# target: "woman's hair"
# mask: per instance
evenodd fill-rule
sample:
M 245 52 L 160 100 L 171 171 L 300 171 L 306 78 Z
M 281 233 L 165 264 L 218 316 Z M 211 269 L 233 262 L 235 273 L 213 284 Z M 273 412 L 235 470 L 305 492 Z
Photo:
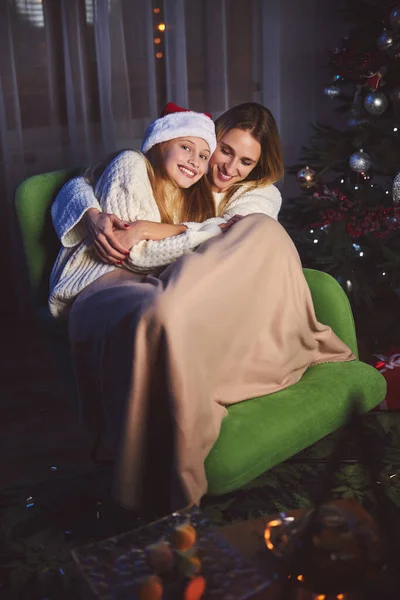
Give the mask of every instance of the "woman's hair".
M 215 122 L 217 139 L 218 142 L 231 129 L 239 129 L 249 132 L 255 140 L 259 142 L 261 147 L 261 153 L 259 161 L 246 178 L 227 191 L 218 211 L 221 214 L 230 199 L 241 185 L 248 184 L 247 190 L 260 186 L 272 184 L 282 179 L 284 174 L 284 168 L 281 144 L 277 126 L 273 115 L 266 107 L 254 102 L 248 102 L 233 107 L 222 114 Z
M 162 151 L 162 144 L 155 144 L 144 156 L 147 170 L 156 203 L 160 213 L 162 223 L 186 222 L 200 222 L 216 216 L 215 205 L 211 188 L 206 175 L 189 188 L 183 189 L 175 186 L 175 192 L 171 200 L 166 194 L 167 184 L 173 185 L 165 172 Z M 94 188 L 98 180 L 109 163 L 122 152 L 121 150 L 111 154 L 85 169 L 83 175 L 86 181 Z M 177 211 L 171 211 L 171 202 L 177 202 Z

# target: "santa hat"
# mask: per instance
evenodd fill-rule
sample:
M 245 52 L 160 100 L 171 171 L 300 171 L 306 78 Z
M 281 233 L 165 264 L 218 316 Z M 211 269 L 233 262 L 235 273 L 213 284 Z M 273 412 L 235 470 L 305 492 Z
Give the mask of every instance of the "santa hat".
M 168 141 L 176 138 L 190 136 L 201 138 L 206 141 L 210 149 L 211 154 L 216 150 L 216 143 L 215 126 L 210 114 L 195 112 L 180 107 L 171 102 L 166 105 L 161 114 L 161 116 L 149 125 L 145 133 L 141 149 L 144 154 L 156 144 Z

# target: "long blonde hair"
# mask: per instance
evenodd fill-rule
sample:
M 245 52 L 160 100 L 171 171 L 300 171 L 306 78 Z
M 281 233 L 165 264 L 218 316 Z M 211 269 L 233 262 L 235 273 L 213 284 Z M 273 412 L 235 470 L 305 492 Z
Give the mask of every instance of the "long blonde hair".
M 156 144 L 144 155 L 147 171 L 156 203 L 160 213 L 162 223 L 186 222 L 201 222 L 216 215 L 215 204 L 210 184 L 206 175 L 189 188 L 183 189 L 173 184 L 165 171 L 162 153 L 162 144 Z M 109 163 L 124 150 L 111 154 L 85 169 L 83 175 L 86 181 L 94 188 L 98 180 Z M 173 185 L 173 195 L 172 202 L 177 205 L 176 210 L 172 211 L 167 190 Z
M 283 178 L 284 168 L 281 143 L 276 122 L 272 114 L 266 107 L 254 102 L 248 102 L 233 107 L 225 112 L 215 121 L 217 141 L 220 141 L 225 134 L 232 129 L 239 129 L 249 132 L 255 140 L 259 142 L 261 147 L 261 154 L 258 163 L 245 179 L 234 185 L 226 192 L 223 201 L 219 204 L 218 213 L 223 213 L 229 201 L 239 188 L 243 186 L 245 191 L 249 191 L 258 187 L 275 183 Z

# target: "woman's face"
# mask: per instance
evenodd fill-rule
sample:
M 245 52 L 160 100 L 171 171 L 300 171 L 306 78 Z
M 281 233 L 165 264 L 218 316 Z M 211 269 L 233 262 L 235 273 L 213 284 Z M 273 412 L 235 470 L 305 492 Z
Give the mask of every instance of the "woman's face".
M 189 137 L 176 138 L 165 143 L 162 148 L 162 152 L 165 172 L 171 181 L 181 188 L 185 189 L 190 187 L 200 179 L 206 172 L 208 163 L 210 156 L 210 150 L 208 144 L 202 139 L 197 137 L 187 136 Z
M 256 166 L 261 156 L 261 145 L 249 132 L 240 129 L 234 128 L 225 133 L 218 142 L 217 147 L 209 162 L 209 177 L 213 191 L 218 192 L 226 192 L 232 185 L 245 179 Z

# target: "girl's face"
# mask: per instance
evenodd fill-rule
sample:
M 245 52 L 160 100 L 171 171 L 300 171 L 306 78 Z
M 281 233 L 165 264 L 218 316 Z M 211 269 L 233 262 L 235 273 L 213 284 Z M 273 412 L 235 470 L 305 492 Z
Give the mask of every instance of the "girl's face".
M 209 178 L 214 192 L 226 192 L 232 185 L 245 179 L 256 166 L 261 156 L 261 145 L 249 132 L 235 128 L 226 132 L 218 142 L 217 147 L 210 160 L 209 167 Z
M 181 188 L 189 188 L 201 178 L 206 172 L 210 155 L 210 150 L 208 144 L 202 139 L 197 137 L 187 136 L 188 137 L 176 138 L 163 144 L 162 151 L 165 172 L 171 181 Z

